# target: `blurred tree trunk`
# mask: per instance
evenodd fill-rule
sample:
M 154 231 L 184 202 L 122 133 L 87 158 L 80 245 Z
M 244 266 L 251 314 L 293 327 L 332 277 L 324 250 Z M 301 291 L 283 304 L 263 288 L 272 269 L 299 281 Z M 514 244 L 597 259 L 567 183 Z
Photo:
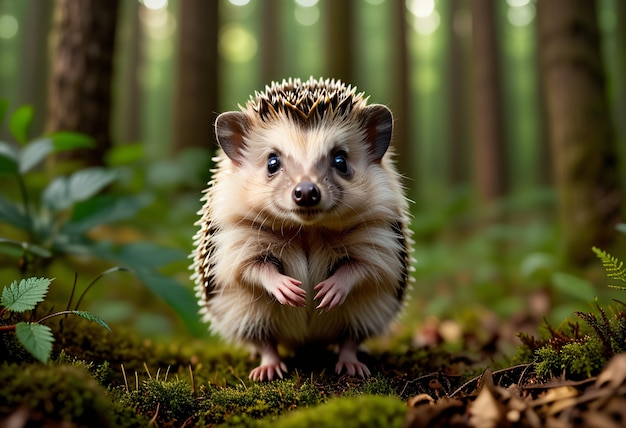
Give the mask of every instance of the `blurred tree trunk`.
M 328 78 L 332 78 L 339 79 L 346 83 L 353 83 L 354 74 L 353 71 L 353 59 L 354 53 L 353 44 L 354 0 L 341 0 L 339 1 L 326 1 L 323 5 L 326 25 L 325 32 L 326 36 L 325 40 L 326 64 L 326 73 Z
M 582 265 L 594 258 L 590 249 L 593 245 L 606 248 L 612 243 L 616 234 L 614 226 L 620 219 L 623 199 L 619 186 L 616 148 L 606 94 L 605 77 L 601 55 L 600 38 L 597 20 L 596 2 L 585 0 L 552 0 L 538 2 L 538 14 L 542 72 L 544 83 L 551 146 L 553 154 L 556 184 L 558 189 L 560 218 L 566 261 Z
M 140 138 L 140 131 L 142 103 L 142 95 L 138 79 L 141 65 L 143 61 L 143 54 L 142 47 L 144 43 L 139 16 L 140 10 L 143 6 L 137 1 L 128 1 L 121 3 L 120 15 L 123 19 L 118 30 L 118 40 L 117 44 L 125 55 L 118 65 L 120 80 L 120 84 L 116 93 L 117 102 L 114 111 L 117 135 L 117 139 L 122 143 L 138 142 Z
M 547 126 L 547 111 L 546 109 L 544 81 L 542 77 L 540 38 L 537 35 L 534 53 L 534 57 L 537 82 L 537 92 L 536 94 L 538 111 L 536 115 L 537 133 L 538 138 L 537 145 L 537 181 L 540 186 L 548 187 L 552 187 L 554 183 L 552 154 L 550 148 L 548 131 Z M 534 19 L 535 35 L 539 34 L 538 22 Z
M 218 111 L 218 54 L 217 50 L 218 20 L 218 1 L 186 0 L 180 2 L 180 10 L 178 28 L 178 45 L 177 72 L 175 93 L 174 152 L 179 152 L 190 147 L 200 147 L 211 148 L 210 141 L 214 141 L 214 133 L 213 124 Z
M 398 170 L 403 176 L 412 177 L 411 169 L 413 154 L 413 150 L 410 139 L 410 125 L 415 114 L 410 103 L 411 96 L 409 77 L 409 57 L 407 35 L 407 22 L 405 1 L 393 1 L 393 6 L 391 27 L 393 32 L 393 72 L 389 75 L 394 77 L 391 84 L 393 95 L 391 105 L 394 117 L 394 128 L 393 145 L 397 154 L 396 159 Z M 416 186 L 411 186 L 406 182 L 407 187 L 416 190 Z
M 20 74 L 20 96 L 14 107 L 25 104 L 31 104 L 34 108 L 35 113 L 30 130 L 31 135 L 39 136 L 44 132 L 47 95 L 46 87 L 47 83 L 46 77 L 48 73 L 48 46 L 47 41 L 52 21 L 53 2 L 39 2 L 35 0 L 30 0 L 28 3 L 25 29 L 24 34 L 24 48 L 21 53 Z
M 110 127 L 111 107 L 111 87 L 113 67 L 113 57 L 118 5 L 118 0 L 103 1 L 99 0 L 57 0 L 56 5 L 55 27 L 56 42 L 52 56 L 53 60 L 49 85 L 49 94 L 46 130 L 51 131 L 77 131 L 93 136 L 98 146 L 93 150 L 79 150 L 64 153 L 63 159 L 79 160 L 88 165 L 102 165 L 104 153 L 111 147 Z
M 615 99 L 616 105 L 614 118 L 616 118 L 615 123 L 617 131 L 617 137 L 618 145 L 621 149 L 620 154 L 621 159 L 626 163 L 626 121 L 622 119 L 626 117 L 626 2 L 622 1 L 616 1 L 617 44 L 617 72 L 615 77 L 616 81 L 616 90 Z M 626 186 L 626 166 L 621 169 L 621 180 L 622 186 Z
M 469 63 L 468 50 L 464 42 L 469 34 L 469 19 L 463 15 L 470 13 L 466 8 L 467 4 L 466 0 L 449 0 L 447 4 L 448 10 L 446 22 L 446 28 L 448 40 L 447 59 L 447 87 L 448 129 L 447 141 L 449 161 L 448 180 L 449 186 L 458 187 L 469 182 L 468 164 L 470 140 L 470 131 L 467 119 L 469 115 L 468 78 L 467 67 Z
M 472 0 L 471 4 L 472 22 L 472 27 L 474 86 L 473 100 L 474 110 L 474 174 L 476 178 L 479 201 L 484 204 L 492 203 L 504 195 L 508 186 L 506 172 L 506 160 L 504 136 L 504 120 L 501 85 L 501 74 L 497 44 L 497 33 L 495 17 L 496 2 L 489 0 Z
M 274 81 L 282 81 L 286 76 L 281 75 L 284 69 L 282 64 L 284 48 L 282 43 L 281 20 L 281 4 L 285 4 L 280 0 L 264 0 L 261 6 L 261 18 L 262 22 L 260 46 L 261 70 L 261 75 L 262 85 L 266 85 Z

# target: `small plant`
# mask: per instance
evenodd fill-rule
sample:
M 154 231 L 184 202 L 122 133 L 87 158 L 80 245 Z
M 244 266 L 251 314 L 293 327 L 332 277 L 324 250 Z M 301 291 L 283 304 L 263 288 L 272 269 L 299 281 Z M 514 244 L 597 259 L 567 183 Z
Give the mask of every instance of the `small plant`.
M 625 285 L 619 285 L 609 284 L 608 287 L 624 290 L 626 290 L 626 268 L 624 267 L 624 263 L 615 257 L 604 251 L 593 246 L 592 250 L 602 262 L 606 273 L 609 278 L 619 281 Z
M 146 192 L 131 195 L 114 193 L 111 189 L 122 175 L 120 171 L 109 167 L 90 167 L 51 177 L 42 173 L 44 162 L 49 156 L 71 150 L 95 147 L 93 139 L 86 135 L 70 132 L 57 132 L 29 141 L 26 135 L 34 114 L 31 106 L 24 106 L 17 109 L 9 119 L 9 129 L 18 144 L 0 141 L 0 177 L 7 176 L 13 180 L 3 184 L 0 196 L 0 224 L 9 225 L 13 234 L 21 239 L 0 238 L 0 252 L 18 257 L 22 276 L 44 276 L 45 267 L 54 257 L 69 256 L 93 257 L 126 267 L 154 293 L 165 300 L 178 314 L 192 332 L 201 335 L 206 329 L 201 326 L 196 315 L 197 304 L 192 292 L 176 280 L 161 274 L 162 267 L 186 261 L 186 252 L 148 242 L 133 242 L 120 244 L 104 239 L 94 239 L 92 233 L 96 227 L 134 218 L 138 212 L 153 202 L 153 195 Z M 0 99 L 0 122 L 2 122 L 7 109 L 7 102 Z
M 17 338 L 23 347 L 34 357 L 45 364 L 49 360 L 52 350 L 52 344 L 54 340 L 51 329 L 42 323 L 52 318 L 67 315 L 74 315 L 84 318 L 101 326 L 110 332 L 110 328 L 104 320 L 89 312 L 68 309 L 63 311 L 54 312 L 35 321 L 25 322 L 19 322 L 15 324 L 0 326 L 0 333 L 15 332 Z M 3 289 L 0 299 L 0 315 L 10 312 L 21 313 L 34 310 L 36 306 L 44 300 L 53 279 L 32 277 L 18 281 L 14 281 Z

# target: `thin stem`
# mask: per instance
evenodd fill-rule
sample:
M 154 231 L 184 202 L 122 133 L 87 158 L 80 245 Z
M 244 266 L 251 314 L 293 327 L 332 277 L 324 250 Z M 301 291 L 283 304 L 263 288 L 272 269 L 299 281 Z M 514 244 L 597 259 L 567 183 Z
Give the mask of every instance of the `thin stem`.
M 75 311 L 69 310 L 64 310 L 66 311 L 61 311 L 50 314 L 44 317 L 37 321 L 36 322 L 36 323 L 41 324 L 42 322 L 54 317 L 56 317 L 69 314 L 74 314 Z
M 5 326 L 0 326 L 0 333 L 15 331 L 16 327 L 16 325 L 9 325 Z

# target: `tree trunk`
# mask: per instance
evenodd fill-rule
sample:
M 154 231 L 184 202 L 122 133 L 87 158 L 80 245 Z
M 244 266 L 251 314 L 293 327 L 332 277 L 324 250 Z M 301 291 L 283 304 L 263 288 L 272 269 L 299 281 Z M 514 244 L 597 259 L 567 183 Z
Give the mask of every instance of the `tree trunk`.
M 412 120 L 415 116 L 410 100 L 411 96 L 409 77 L 409 55 L 407 35 L 407 22 L 405 1 L 393 1 L 392 8 L 393 53 L 392 60 L 395 68 L 390 74 L 393 78 L 392 86 L 393 96 L 392 103 L 394 119 L 394 129 L 393 144 L 397 155 L 396 159 L 399 172 L 406 177 L 412 177 L 411 168 L 413 157 L 413 148 L 409 137 Z M 417 191 L 416 186 L 409 186 L 410 182 L 405 184 L 414 191 Z
M 326 33 L 325 43 L 327 77 L 332 78 L 339 79 L 346 83 L 352 83 L 354 77 L 353 68 L 353 61 L 354 51 L 352 42 L 353 36 L 353 29 L 354 7 L 353 0 L 341 0 L 339 1 L 328 1 L 324 2 L 323 6 L 325 13 Z
M 94 138 L 97 144 L 95 150 L 79 150 L 65 153 L 63 157 L 81 161 L 88 165 L 102 165 L 104 153 L 111 147 L 110 127 L 111 105 L 111 87 L 113 67 L 113 56 L 118 4 L 117 0 L 102 1 L 98 0 L 57 0 L 55 23 L 56 44 L 52 56 L 53 60 L 50 80 L 47 119 L 47 131 L 64 130 L 82 132 Z
M 214 140 L 213 124 L 218 111 L 218 60 L 217 45 L 218 23 L 218 2 L 203 0 L 186 0 L 180 2 L 178 53 L 175 98 L 174 151 L 179 152 L 190 147 L 200 147 L 211 148 L 209 142 Z
M 282 64 L 284 48 L 282 43 L 281 20 L 281 5 L 285 3 L 280 0 L 264 0 L 261 5 L 261 16 L 262 22 L 260 46 L 261 72 L 262 84 L 265 85 L 269 84 L 273 81 L 280 81 L 289 76 L 283 76 L 284 68 Z
M 541 64 L 543 73 L 549 133 L 554 162 L 555 178 L 559 196 L 559 210 L 566 261 L 577 264 L 584 264 L 594 258 L 590 246 L 608 247 L 616 235 L 614 227 L 620 218 L 623 199 L 619 186 L 616 148 L 606 95 L 605 77 L 601 55 L 599 31 L 597 21 L 596 2 L 587 0 L 552 0 L 538 2 L 538 18 L 541 53 Z
M 504 123 L 503 104 L 501 100 L 501 73 L 499 63 L 499 55 L 496 42 L 497 38 L 495 15 L 496 2 L 492 0 L 471 0 L 472 26 L 474 86 L 473 100 L 474 104 L 474 172 L 476 179 L 479 199 L 482 204 L 489 204 L 504 196 L 508 186 L 506 172 L 506 163 L 504 135 Z
M 145 43 L 138 11 L 143 7 L 138 1 L 120 3 L 120 15 L 123 19 L 118 26 L 117 44 L 124 55 L 117 64 L 120 84 L 117 86 L 115 96 L 117 100 L 114 110 L 116 129 L 115 139 L 121 143 L 138 142 L 141 137 L 142 92 L 140 88 L 139 79 L 141 67 L 144 62 L 144 53 L 142 47 Z
M 446 69 L 448 74 L 446 89 L 448 117 L 447 121 L 450 125 L 447 131 L 447 143 L 449 160 L 448 175 L 448 182 L 451 187 L 458 187 L 469 182 L 468 164 L 470 140 L 469 124 L 467 120 L 469 113 L 468 105 L 469 101 L 468 92 L 469 80 L 467 76 L 466 69 L 469 63 L 468 56 L 468 48 L 465 41 L 467 35 L 464 31 L 469 32 L 465 25 L 462 14 L 466 13 L 466 0 L 451 0 L 447 2 L 448 14 L 446 21 L 448 42 Z
M 31 0 L 27 5 L 26 28 L 24 32 L 24 47 L 21 54 L 19 98 L 13 108 L 27 103 L 33 105 L 35 113 L 30 130 L 31 135 L 38 136 L 43 133 L 45 124 L 45 114 L 47 93 L 46 89 L 48 69 L 47 41 L 52 21 L 53 2 L 39 2 Z

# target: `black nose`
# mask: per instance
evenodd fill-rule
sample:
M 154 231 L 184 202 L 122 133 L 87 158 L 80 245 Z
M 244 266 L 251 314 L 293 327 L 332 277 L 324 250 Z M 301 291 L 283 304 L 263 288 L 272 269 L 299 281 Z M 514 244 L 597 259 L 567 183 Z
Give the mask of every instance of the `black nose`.
M 313 183 L 308 181 L 304 181 L 295 186 L 292 196 L 295 202 L 298 206 L 305 207 L 311 207 L 316 205 L 320 202 L 321 198 L 321 194 L 320 189 Z

